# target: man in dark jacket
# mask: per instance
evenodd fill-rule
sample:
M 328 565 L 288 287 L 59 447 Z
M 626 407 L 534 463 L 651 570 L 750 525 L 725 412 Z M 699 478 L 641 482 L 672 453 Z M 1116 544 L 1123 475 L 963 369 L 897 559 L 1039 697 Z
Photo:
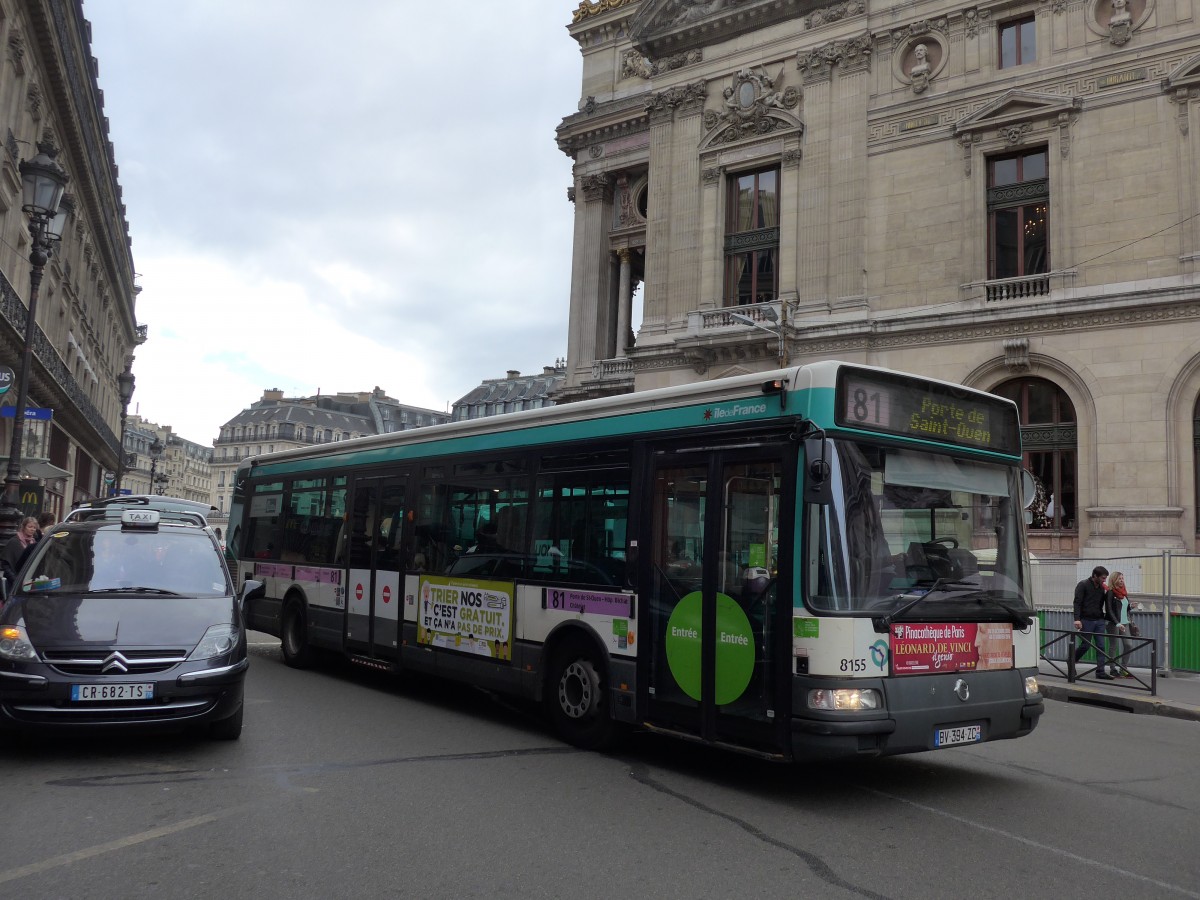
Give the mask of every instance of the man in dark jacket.
M 1083 638 L 1076 650 L 1075 659 L 1078 663 L 1090 645 L 1095 647 L 1098 666 L 1096 672 L 1096 679 L 1113 680 L 1106 670 L 1108 661 L 1104 646 L 1108 623 L 1116 624 L 1117 620 L 1111 611 L 1105 581 L 1109 573 L 1104 566 L 1096 566 L 1093 570 L 1091 577 L 1078 583 L 1074 593 L 1074 628 L 1084 635 L 1098 635 L 1093 638 Z

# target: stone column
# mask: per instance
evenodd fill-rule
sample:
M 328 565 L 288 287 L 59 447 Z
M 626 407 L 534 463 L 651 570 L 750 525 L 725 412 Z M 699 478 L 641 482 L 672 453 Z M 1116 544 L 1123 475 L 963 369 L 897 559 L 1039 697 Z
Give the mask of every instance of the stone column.
M 650 122 L 650 145 L 649 188 L 642 331 L 643 335 L 664 335 L 680 301 L 671 297 L 683 297 L 691 291 L 693 304 L 699 281 L 698 232 L 699 214 L 699 164 L 697 152 L 705 87 L 701 81 L 694 84 L 674 87 L 650 97 L 646 104 Z M 691 273 L 675 268 L 691 264 Z M 682 111 L 677 123 L 676 110 Z
M 607 173 L 581 175 L 577 184 L 573 250 L 573 264 L 568 337 L 567 386 L 579 385 L 581 379 L 590 377 L 593 362 L 606 356 L 608 340 L 612 330 L 611 277 L 611 255 L 606 244 L 612 213 L 611 179 Z
M 668 303 L 667 317 L 673 328 L 686 321 L 689 311 L 699 308 L 702 257 L 701 208 L 701 185 L 698 148 L 702 135 L 702 119 L 705 91 L 703 81 L 685 87 L 676 110 L 672 144 L 673 162 L 671 172 L 673 198 L 670 243 L 671 254 L 670 269 L 672 273 Z
M 628 345 L 632 342 L 631 326 L 632 304 L 632 251 L 628 248 L 623 248 L 616 252 L 619 260 L 619 282 L 615 358 L 625 358 Z
M 872 48 L 870 36 L 866 34 L 836 44 L 837 70 L 832 82 L 830 101 L 829 134 L 831 152 L 829 157 L 830 211 L 830 298 L 834 303 L 843 298 L 863 298 L 865 294 L 865 247 L 867 180 L 867 105 L 870 89 L 869 76 Z
M 832 69 L 836 58 L 832 53 L 833 44 L 825 47 L 803 52 L 798 56 L 797 66 L 802 74 L 804 96 L 805 134 L 804 159 L 798 170 L 797 217 L 797 239 L 795 247 L 795 283 L 801 308 L 828 301 L 830 295 L 828 279 L 830 200 L 830 133 Z

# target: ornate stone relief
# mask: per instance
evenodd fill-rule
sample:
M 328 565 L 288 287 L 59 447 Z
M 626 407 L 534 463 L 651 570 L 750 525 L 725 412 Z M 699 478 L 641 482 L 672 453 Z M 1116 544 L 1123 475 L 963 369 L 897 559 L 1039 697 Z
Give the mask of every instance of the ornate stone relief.
M 627 173 L 621 173 L 616 180 L 616 227 L 623 229 L 646 225 L 646 220 L 640 213 L 637 200 L 639 192 L 643 189 L 647 180 L 645 175 L 631 179 Z
M 23 63 L 25 51 L 25 41 L 23 33 L 20 29 L 14 26 L 11 30 L 8 38 L 9 58 L 13 65 L 17 75 L 19 76 L 24 74 L 24 68 Z
M 846 18 L 865 13 L 865 0 L 848 0 L 838 4 L 818 10 L 805 18 L 805 26 L 810 29 L 835 22 Z
M 670 117 L 676 109 L 684 111 L 700 111 L 707 93 L 706 82 L 701 80 L 691 84 L 672 87 L 664 91 L 653 94 L 645 103 L 645 108 L 653 123 Z
M 910 84 L 914 93 L 921 94 L 927 90 L 931 81 L 945 68 L 949 55 L 946 33 L 947 23 L 944 18 L 932 21 L 923 20 L 893 33 L 892 38 L 896 48 L 892 60 L 894 76 L 901 82 Z
M 623 56 L 620 77 L 622 79 L 633 77 L 648 79 L 665 72 L 696 64 L 703 61 L 703 51 L 697 48 L 685 52 L 673 55 L 665 59 L 654 61 L 635 49 L 626 51 Z
M 1145 24 L 1153 11 L 1156 0 L 1089 0 L 1085 16 L 1087 27 L 1094 33 L 1107 37 L 1110 43 L 1115 46 L 1122 46 L 1131 40 L 1135 31 Z
M 1037 127 L 1044 136 L 1048 128 L 1059 128 L 1060 152 L 1064 157 L 1069 153 L 1069 128 L 1076 120 L 1082 107 L 1082 98 L 1074 96 L 1065 97 L 1037 92 L 1010 90 L 958 122 L 955 127 L 957 138 L 964 150 L 965 160 L 965 174 L 969 176 L 971 169 L 972 144 L 981 141 L 985 134 L 993 134 L 995 140 L 1003 140 L 1009 147 L 1021 145 Z
M 1200 99 L 1200 55 L 1196 55 L 1182 63 L 1162 82 L 1163 88 L 1167 93 L 1169 100 L 1177 105 L 1177 125 L 1181 134 L 1186 136 L 1189 132 L 1189 109 L 1191 102 Z
M 576 24 L 588 18 L 608 11 L 617 9 L 635 2 L 635 0 L 582 0 L 573 14 L 572 23 Z
M 613 180 L 607 172 L 589 175 L 584 175 L 580 181 L 580 186 L 583 192 L 585 201 L 591 201 L 605 199 L 608 195 Z
M 1007 368 L 1018 371 L 1022 371 L 1030 369 L 1029 347 L 1030 343 L 1028 337 L 1018 337 L 1003 340 L 1003 346 L 1005 355 L 1004 364 Z
M 687 25 L 728 9 L 744 4 L 748 0 L 679 0 L 676 10 L 671 20 L 671 25 Z
M 791 86 L 781 89 L 782 69 L 773 79 L 761 65 L 758 70 L 743 68 L 736 74 L 731 85 L 724 88 L 721 110 L 707 110 L 704 114 L 704 126 L 709 132 L 718 131 L 711 140 L 719 142 L 732 142 L 748 136 L 767 134 L 778 129 L 791 129 L 797 127 L 797 122 L 791 119 L 784 119 L 775 114 L 778 110 L 791 110 L 798 106 L 801 96 L 799 89 Z
M 830 79 L 835 65 L 847 73 L 869 69 L 872 46 L 871 38 L 868 32 L 853 38 L 832 42 L 824 46 L 806 51 L 800 51 L 797 55 L 797 68 L 802 72 L 804 83 L 809 84 Z
M 965 35 L 969 38 L 976 38 L 983 31 L 989 30 L 992 26 L 990 15 L 990 10 L 981 10 L 972 8 L 964 11 Z
M 43 100 L 40 87 L 36 82 L 32 82 L 28 85 L 27 94 L 27 109 L 34 121 L 40 121 L 41 117 L 42 105 Z

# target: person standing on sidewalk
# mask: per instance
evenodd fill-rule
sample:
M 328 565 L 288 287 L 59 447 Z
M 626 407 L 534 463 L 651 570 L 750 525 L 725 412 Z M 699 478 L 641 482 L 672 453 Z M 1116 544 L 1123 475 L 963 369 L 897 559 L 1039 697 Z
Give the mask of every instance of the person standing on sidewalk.
M 1090 577 L 1079 582 L 1075 588 L 1073 609 L 1075 630 L 1094 637 L 1082 639 L 1075 653 L 1075 662 L 1079 662 L 1089 646 L 1095 647 L 1097 660 L 1096 679 L 1113 680 L 1106 670 L 1108 661 L 1105 649 L 1108 622 L 1117 622 L 1110 609 L 1109 593 L 1104 582 L 1109 573 L 1105 567 L 1096 565 Z
M 1114 677 L 1133 677 L 1126 667 L 1133 648 L 1130 628 L 1133 603 L 1128 597 L 1123 572 L 1113 572 L 1108 580 L 1109 590 L 1109 610 L 1117 621 L 1109 624 L 1109 640 L 1110 674 Z M 1120 654 L 1118 654 L 1118 638 L 1120 642 Z

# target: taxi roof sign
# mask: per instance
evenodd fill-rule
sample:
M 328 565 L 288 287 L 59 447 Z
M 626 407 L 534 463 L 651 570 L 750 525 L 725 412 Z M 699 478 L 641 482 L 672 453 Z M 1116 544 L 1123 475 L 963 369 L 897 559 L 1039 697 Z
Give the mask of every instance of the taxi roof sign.
M 122 512 L 121 521 L 123 526 L 144 527 L 157 527 L 160 521 L 160 514 L 158 510 L 146 509 L 127 509 Z

